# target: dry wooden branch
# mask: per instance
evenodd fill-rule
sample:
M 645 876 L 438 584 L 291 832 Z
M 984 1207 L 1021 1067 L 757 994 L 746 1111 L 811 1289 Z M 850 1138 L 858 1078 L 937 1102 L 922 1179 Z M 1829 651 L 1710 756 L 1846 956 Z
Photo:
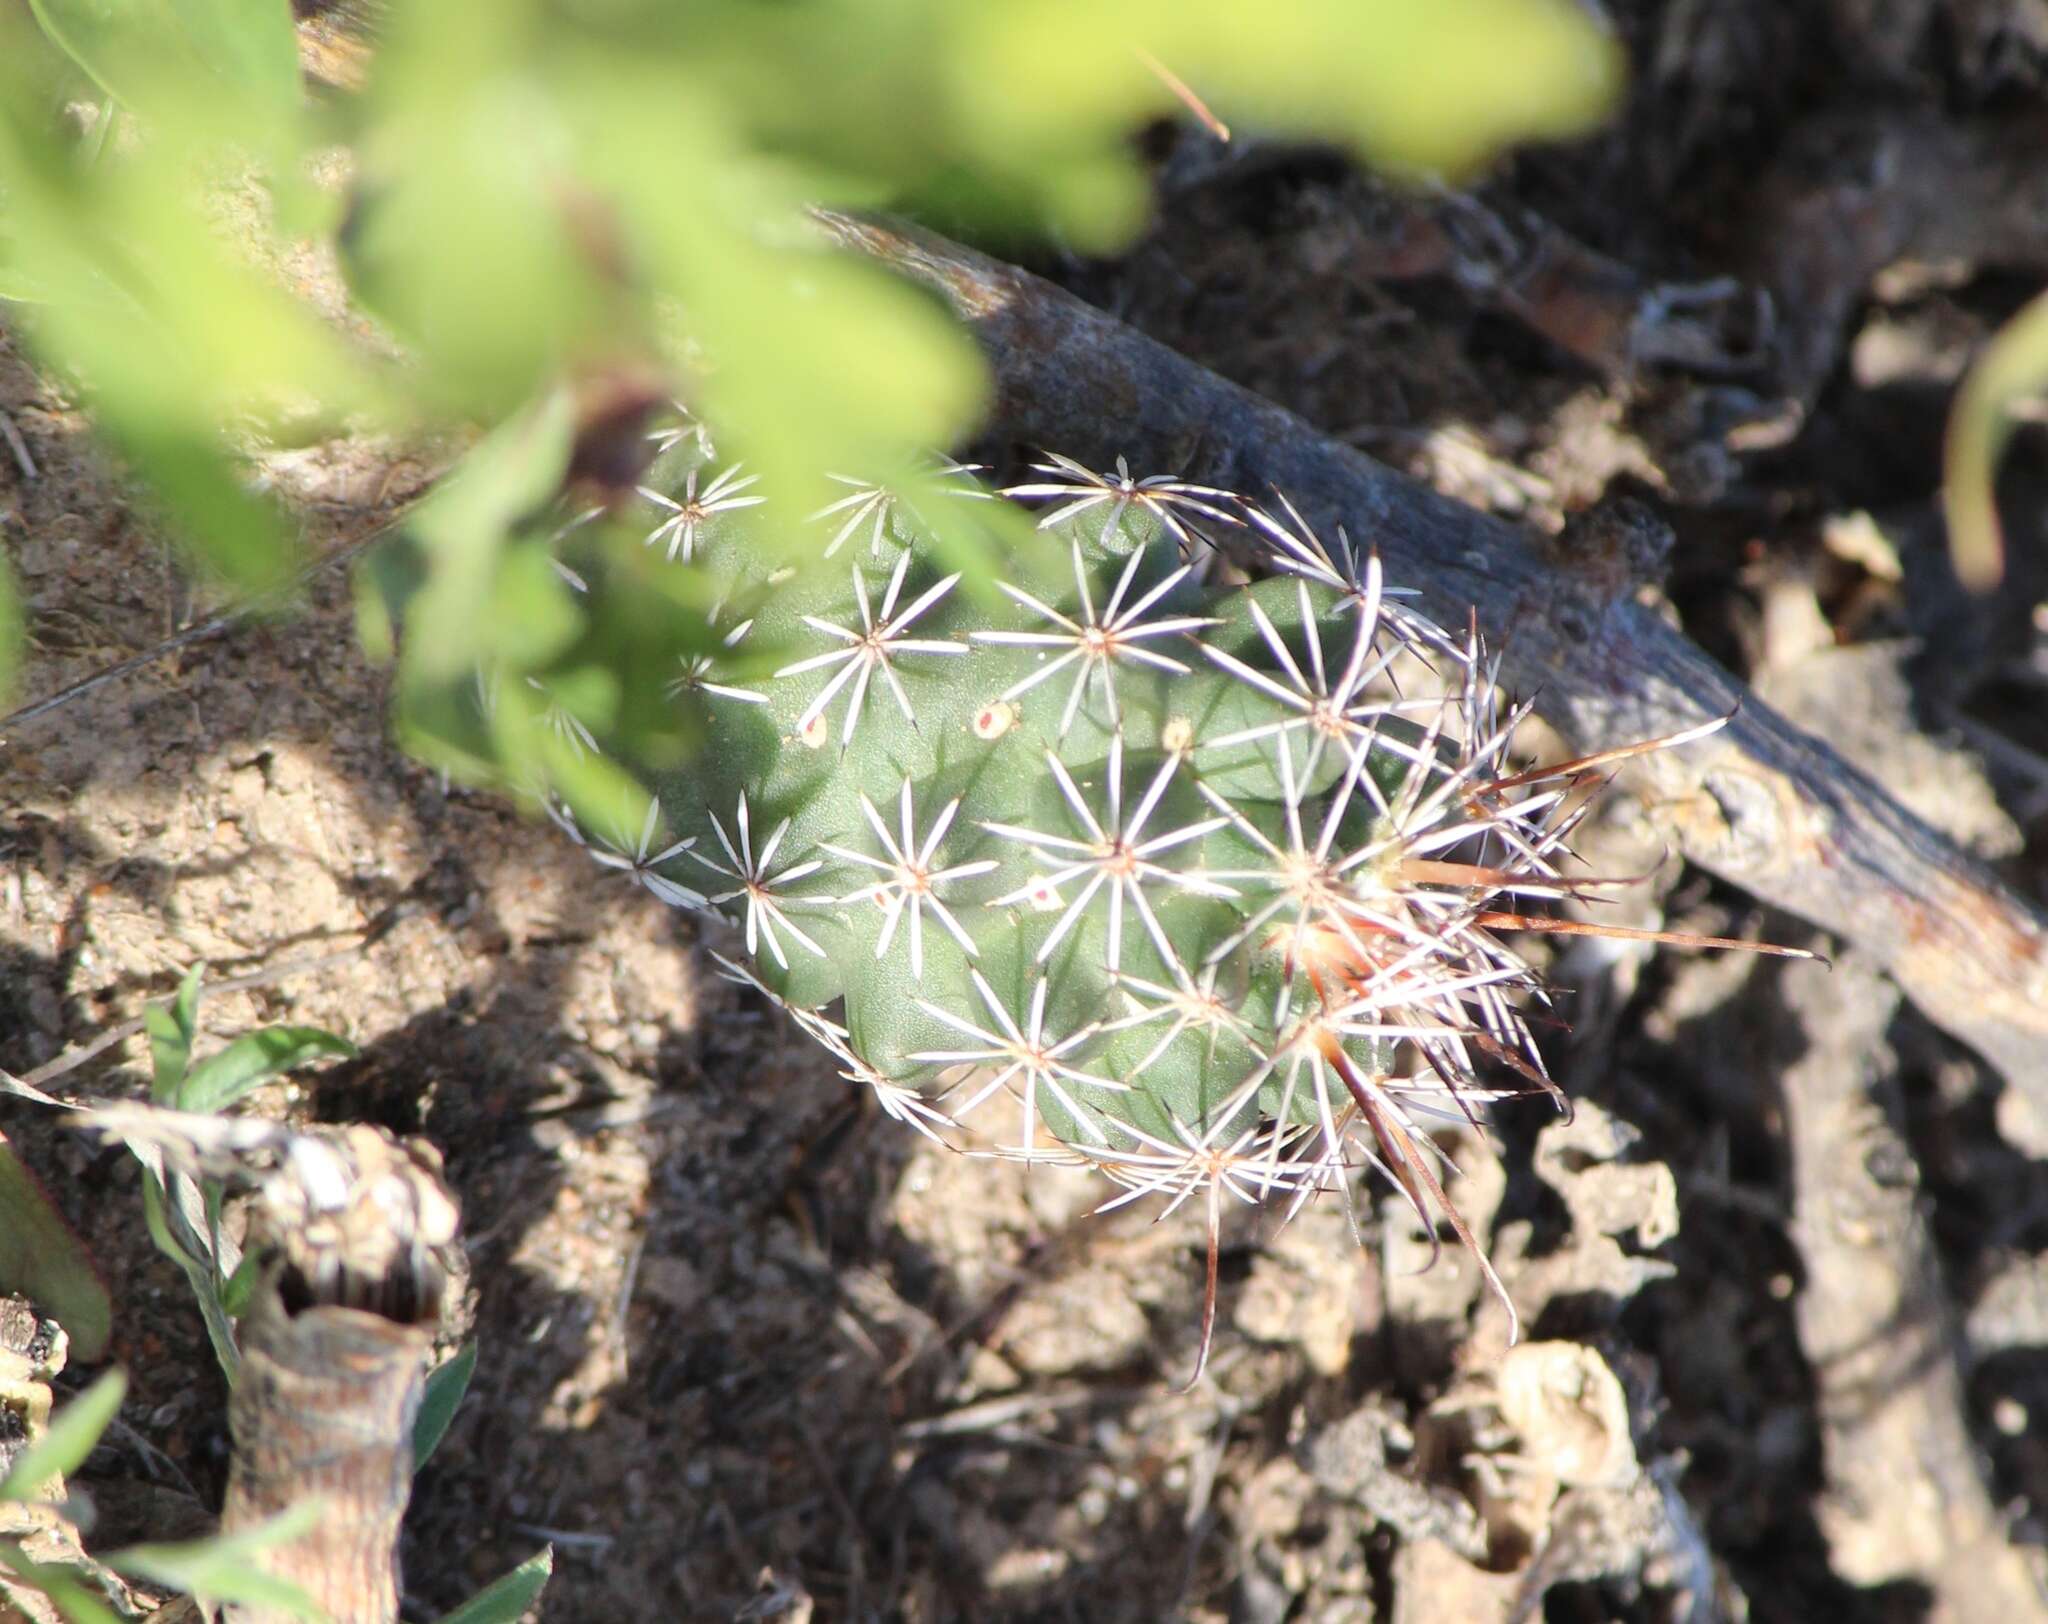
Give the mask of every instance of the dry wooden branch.
M 1905 114 L 1892 105 L 1858 106 L 1817 115 L 1795 130 L 1754 196 L 1743 236 L 1755 246 L 1747 270 L 1756 284 L 1769 291 L 1780 319 L 1772 381 L 1791 407 L 1775 435 L 1749 434 L 1752 445 L 1786 439 L 1797 432 L 1853 332 L 1852 320 L 1878 271 L 1902 259 L 2035 269 L 2048 264 L 2048 176 L 2036 159 L 2048 135 L 2048 121 L 2035 109 L 2016 116 L 1959 121 L 1935 109 Z
M 1838 1572 L 1857 1585 L 1918 1578 L 1934 1592 L 1933 1618 L 1993 1619 L 2037 1616 L 2044 1599 L 1986 1489 L 1984 1465 L 1969 1432 L 1956 1353 L 1957 1333 L 1906 1144 L 1894 1123 L 1899 1103 L 1896 1061 L 1883 1039 L 1899 1000 L 1859 956 L 1850 956 L 1831 978 L 1812 965 L 1791 965 L 1781 973 L 1785 999 L 1799 1017 L 1780 1035 L 1787 1054 L 1783 1090 L 1796 1196 L 1794 1230 L 1807 1271 L 1797 1304 L 1800 1339 L 1814 1373 L 1827 1485 L 1817 1511 Z
M 1455 284 L 1462 296 L 1527 328 L 1611 379 L 1627 380 L 1651 365 L 1713 376 L 1756 374 L 1767 361 L 1773 314 L 1767 294 L 1727 276 L 1684 282 L 1660 281 L 1576 238 L 1551 220 L 1501 194 L 1463 191 L 1419 191 L 1398 184 L 1361 182 L 1347 198 L 1344 261 L 1347 276 L 1384 283 L 1443 278 Z M 1218 163 L 1219 176 L 1242 175 Z
M 1251 493 L 1277 487 L 1317 525 L 1342 526 L 1380 550 L 1391 578 L 1419 589 L 1423 608 L 1452 625 L 1472 611 L 1504 653 L 1503 673 L 1578 750 L 1618 747 L 1735 713 L 1728 727 L 1703 744 L 1647 757 L 1638 777 L 1663 803 L 1687 857 L 1765 900 L 1799 914 L 1874 954 L 1929 1017 L 1992 1061 L 2024 1098 L 2048 1138 L 2048 921 L 1819 740 L 1792 727 L 1662 619 L 1639 590 L 1655 572 L 1660 546 L 1655 526 L 1590 523 L 1541 539 L 1433 492 L 1035 277 L 930 235 L 835 214 L 819 215 L 829 235 L 939 291 L 974 329 L 995 364 L 994 421 L 1003 433 L 1105 464 L 1117 454 Z

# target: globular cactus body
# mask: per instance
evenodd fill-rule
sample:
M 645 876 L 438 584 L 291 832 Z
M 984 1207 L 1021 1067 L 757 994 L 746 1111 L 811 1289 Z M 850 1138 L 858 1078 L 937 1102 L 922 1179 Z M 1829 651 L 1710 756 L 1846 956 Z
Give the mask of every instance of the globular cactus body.
M 969 1117 L 982 1146 L 1011 1157 L 1094 1164 L 1132 1192 L 1206 1198 L 1235 1197 L 1300 1201 L 1375 1163 L 1424 1217 L 1464 1226 L 1443 1196 L 1427 1122 L 1463 1119 L 1499 1095 L 1551 1088 L 1521 1012 L 1543 994 L 1531 969 L 1494 934 L 1531 897 L 1557 897 L 1590 884 L 1560 871 L 1589 764 L 1515 774 L 1505 760 L 1511 728 L 1477 633 L 1453 635 L 1409 610 L 1370 557 L 1319 540 L 1294 512 L 1175 482 L 1094 475 L 1060 458 L 1011 495 L 1046 502 L 1037 530 L 1009 545 L 996 580 L 954 568 L 931 507 L 986 496 L 955 467 L 910 499 L 863 485 L 808 521 L 825 558 L 799 567 L 753 540 L 774 513 L 687 440 L 672 449 L 651 544 L 686 554 L 716 595 L 708 651 L 689 656 L 670 694 L 696 744 L 685 769 L 658 776 L 637 842 L 604 854 L 668 901 L 720 910 L 741 929 L 749 961 L 729 968 L 784 1006 L 895 1114 L 932 1133 Z M 1214 548 L 1260 565 L 1248 582 Z

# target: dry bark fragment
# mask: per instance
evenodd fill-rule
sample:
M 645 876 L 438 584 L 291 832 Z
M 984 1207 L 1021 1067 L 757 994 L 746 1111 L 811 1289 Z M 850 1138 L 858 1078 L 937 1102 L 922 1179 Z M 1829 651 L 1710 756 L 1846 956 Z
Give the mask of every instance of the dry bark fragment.
M 267 1248 L 261 1284 L 242 1328 L 242 1363 L 230 1410 L 235 1449 L 223 1524 L 227 1534 L 250 1529 L 317 1496 L 321 1519 L 305 1536 L 262 1553 L 264 1568 L 306 1589 L 330 1617 L 353 1624 L 396 1624 L 400 1592 L 397 1539 L 414 1472 L 413 1428 L 447 1281 L 434 1252 L 454 1238 L 456 1210 L 439 1178 L 439 1157 L 423 1143 L 402 1144 L 373 1128 L 355 1127 L 333 1137 L 294 1136 L 282 1169 L 264 1185 L 260 1244 Z M 272 1624 L 292 1615 L 246 1606 L 230 1611 L 237 1624 Z
M 20 1455 L 42 1439 L 53 1408 L 50 1381 L 65 1369 L 69 1353 L 66 1331 L 22 1296 L 0 1296 L 0 1478 L 4 1478 Z M 41 1565 L 64 1573 L 120 1619 L 141 1619 L 155 1601 L 86 1553 L 66 1500 L 66 1485 L 58 1476 L 35 1486 L 35 1498 L 25 1502 L 0 1502 L 0 1543 Z M 63 1624 L 63 1615 L 43 1592 L 0 1568 L 0 1624 Z
M 977 333 L 995 366 L 993 419 L 1003 432 L 1106 465 L 1118 454 L 1248 492 L 1279 488 L 1318 526 L 1342 525 L 1380 550 L 1391 578 L 1420 591 L 1419 609 L 1448 625 L 1472 612 L 1503 650 L 1503 673 L 1578 750 L 1615 748 L 1729 716 L 1727 728 L 1701 744 L 1645 758 L 1638 779 L 1662 803 L 1687 856 L 1733 883 L 1817 923 L 1876 955 L 1931 1019 L 1991 1060 L 2029 1103 L 2048 1140 L 2048 921 L 1827 745 L 1791 726 L 1659 616 L 1637 593 L 1658 549 L 1641 527 L 1586 525 L 1549 544 L 1418 484 L 1035 277 L 926 233 L 825 212 L 818 218 L 834 240 L 889 264 L 940 292 Z
M 2048 263 L 2048 172 L 2038 160 L 2048 136 L 2048 121 L 2038 112 L 1957 121 L 1936 110 L 1861 105 L 1817 114 L 1794 130 L 1752 200 L 1743 239 L 1754 246 L 1747 272 L 1771 297 L 1780 316 L 1773 381 L 1789 408 L 1775 430 L 1747 431 L 1747 445 L 1768 446 L 1795 437 L 1840 358 L 1856 313 L 1879 271 L 1903 258 L 2032 269 Z
M 1796 1308 L 1801 1341 L 1815 1374 L 1827 1487 L 1817 1510 L 1838 1572 L 1858 1584 L 1917 1578 L 1934 1592 L 1936 1618 L 1958 1621 L 2039 1617 L 2048 1600 L 2024 1558 L 2008 1541 L 1967 1424 L 1953 1321 L 1907 1146 L 1892 1123 L 1898 1078 L 1884 1035 L 1900 999 L 1860 957 L 1851 957 L 1830 977 L 1811 964 L 1789 966 L 1782 983 L 1787 1001 L 1801 1017 L 1803 1052 L 1783 1071 L 1783 1090 L 1795 1184 L 1795 1233 L 1807 1270 Z

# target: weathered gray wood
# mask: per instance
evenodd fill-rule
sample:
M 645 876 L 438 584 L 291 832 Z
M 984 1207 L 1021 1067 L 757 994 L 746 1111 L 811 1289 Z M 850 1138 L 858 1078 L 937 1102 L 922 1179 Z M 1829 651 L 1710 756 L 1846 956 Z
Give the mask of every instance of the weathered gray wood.
M 1918 1579 L 1934 1594 L 1930 1618 L 1997 1620 L 2039 1616 L 2044 1600 L 1987 1487 L 1988 1469 L 1969 1431 L 1964 1384 L 1956 1354 L 1959 1336 L 1908 1146 L 1897 1125 L 1901 1110 L 1897 1059 L 1884 1039 L 1898 999 L 1857 954 L 1829 978 L 1811 964 L 1787 966 L 1780 982 L 1792 1018 L 1777 1034 L 1795 1199 L 1793 1234 L 1807 1268 L 1795 1305 L 1802 1345 L 1814 1377 L 1826 1487 L 1816 1509 L 1835 1572 L 1856 1585 Z

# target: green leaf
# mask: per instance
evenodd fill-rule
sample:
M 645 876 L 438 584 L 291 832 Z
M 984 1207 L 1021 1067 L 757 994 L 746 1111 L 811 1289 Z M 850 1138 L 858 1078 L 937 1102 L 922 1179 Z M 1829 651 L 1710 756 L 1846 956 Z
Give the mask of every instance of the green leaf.
M 353 1058 L 358 1052 L 353 1044 L 339 1036 L 314 1027 L 278 1026 L 242 1035 L 192 1069 L 178 1089 L 175 1102 L 179 1109 L 203 1113 L 221 1110 L 274 1077 L 321 1057 Z
M 443 1439 L 469 1384 L 477 1360 L 478 1345 L 472 1341 L 427 1376 L 413 1431 L 415 1472 L 424 1467 Z
M 288 0 L 172 0 L 183 32 L 199 59 L 212 73 L 249 96 L 253 104 L 275 117 L 287 116 L 299 104 L 302 94 L 293 9 Z
M 762 474 L 763 486 L 799 512 L 828 496 L 824 470 L 866 466 L 919 445 L 945 445 L 963 436 L 982 412 L 988 392 L 986 368 L 972 343 L 940 303 L 872 264 L 812 247 L 799 227 L 802 194 L 734 143 L 741 132 L 719 121 L 715 101 L 675 94 L 672 67 L 656 59 L 632 64 L 583 60 L 561 88 L 561 101 L 597 171 L 615 193 L 630 247 L 661 303 L 686 312 L 704 409 Z M 696 188 L 687 207 L 676 206 L 675 171 L 721 176 L 720 183 Z
M 203 966 L 195 965 L 184 977 L 172 1003 L 168 1006 L 152 1005 L 145 1009 L 143 1020 L 150 1044 L 153 1073 L 152 1092 L 159 1104 L 175 1104 L 189 1066 L 191 1045 L 196 1033 L 196 1017 Z
M 1958 576 L 1971 590 L 1986 591 L 1998 585 L 2003 573 L 2003 541 L 1994 494 L 1995 465 L 2016 421 L 2013 408 L 2048 387 L 2048 293 L 2043 293 L 2014 316 L 1983 350 L 1958 391 L 1949 421 L 1944 448 L 1944 498 L 1952 559 Z
M 126 1375 L 111 1369 L 52 1419 L 43 1437 L 18 1457 L 6 1477 L 0 1480 L 0 1501 L 27 1502 L 53 1476 L 73 1474 L 89 1454 L 118 1412 L 127 1387 Z
M 277 592 L 291 580 L 301 560 L 296 538 L 276 504 L 251 493 L 242 480 L 240 467 L 211 434 L 178 431 L 164 418 L 151 419 L 143 403 L 102 396 L 98 401 L 105 436 L 141 476 L 181 535 L 190 538 L 198 558 L 228 583 L 255 597 Z
M 168 1212 L 168 1200 L 159 1176 L 155 1171 L 145 1166 L 142 1187 L 144 1199 L 146 1224 L 159 1251 L 183 1268 L 191 1268 L 196 1261 L 172 1228 Z
M 132 108 L 183 113 L 200 95 L 226 96 L 243 104 L 249 113 L 277 118 L 292 112 L 299 98 L 297 49 L 287 0 L 30 0 L 31 8 L 46 34 L 102 89 Z
M 324 1508 L 317 1500 L 301 1504 L 251 1530 L 176 1544 L 146 1544 L 127 1548 L 106 1558 L 107 1565 L 122 1573 L 184 1591 L 211 1602 L 246 1605 L 283 1610 L 312 1621 L 324 1618 L 321 1609 L 300 1587 L 267 1572 L 254 1560 L 262 1552 L 300 1537 L 319 1523 Z
M 1111 8 L 1090 0 L 1029 0 L 985 10 L 977 26 L 950 32 L 947 91 L 961 123 L 953 135 L 977 165 L 1012 178 L 1041 199 L 1051 221 L 1091 251 L 1120 247 L 1142 222 L 1144 202 L 1133 167 L 1117 159 L 1114 143 L 1149 120 L 1180 111 L 1149 59 L 1164 65 L 1230 120 L 1268 130 L 1341 139 L 1369 161 L 1413 174 L 1468 174 L 1511 141 L 1584 133 L 1611 107 L 1622 81 L 1624 58 L 1614 37 L 1571 0 L 1303 0 L 1248 7 L 1235 0 L 1128 0 Z
M 19 670 L 26 632 L 22 606 L 12 570 L 4 560 L 0 560 L 0 702 L 12 697 Z M 0 300 L 8 297 L 6 268 L 0 265 Z
M 261 1276 L 261 1260 L 258 1253 L 254 1250 L 245 1252 L 234 1273 L 220 1286 L 220 1301 L 222 1309 L 231 1319 L 238 1320 L 247 1312 L 257 1283 Z
M 515 1624 L 538 1598 L 552 1572 L 553 1561 L 551 1545 L 497 1580 L 440 1620 L 438 1624 Z
M 30 0 L 30 7 L 46 36 L 61 48 L 75 65 L 109 94 L 114 94 L 108 75 L 110 65 L 107 59 L 114 54 L 108 36 L 119 40 L 119 8 L 79 3 L 75 0 Z M 123 77 L 117 69 L 111 76 Z
M 494 627 L 483 611 L 498 591 L 511 536 L 520 522 L 537 512 L 557 490 L 567 466 L 574 422 L 568 394 L 555 392 L 533 410 L 504 425 L 472 451 L 460 468 L 416 510 L 407 526 L 420 545 L 427 573 L 407 611 L 412 630 L 428 634 L 407 636 L 401 656 L 402 682 L 429 684 L 452 677 L 465 681 L 505 643 L 520 647 L 528 635 L 518 627 Z M 556 597 L 568 591 L 556 582 Z
M 104 1356 L 111 1330 L 111 1304 L 107 1289 L 95 1271 L 92 1256 L 0 1134 L 0 1291 L 18 1293 L 34 1301 L 64 1327 L 77 1360 L 92 1364 Z
M 142 1185 L 147 1228 L 159 1250 L 179 1265 L 190 1285 L 224 1376 L 231 1387 L 238 1377 L 239 1357 L 232 1321 L 224 1305 L 211 1260 L 195 1256 L 178 1238 L 171 1219 L 169 1198 L 156 1174 L 145 1166 Z
M 47 1598 L 67 1624 L 121 1624 L 117 1615 L 87 1588 L 74 1572 L 55 1565 L 35 1562 L 11 1542 L 0 1542 L 0 1568 L 8 1569 Z
M 217 187 L 202 195 L 194 174 L 252 161 L 242 142 L 232 157 L 155 132 L 138 150 L 89 168 L 48 135 L 47 119 L 34 111 L 38 87 L 13 75 L 0 42 L 0 172 L 6 173 L 11 275 L 45 296 L 18 309 L 19 331 L 79 388 L 101 434 L 115 447 L 207 565 L 249 592 L 273 591 L 293 578 L 299 534 L 276 500 L 249 487 L 246 464 L 236 446 L 256 437 L 305 439 L 359 409 L 388 407 L 390 395 L 366 358 L 256 261 L 276 245 L 256 218 L 224 230 Z

